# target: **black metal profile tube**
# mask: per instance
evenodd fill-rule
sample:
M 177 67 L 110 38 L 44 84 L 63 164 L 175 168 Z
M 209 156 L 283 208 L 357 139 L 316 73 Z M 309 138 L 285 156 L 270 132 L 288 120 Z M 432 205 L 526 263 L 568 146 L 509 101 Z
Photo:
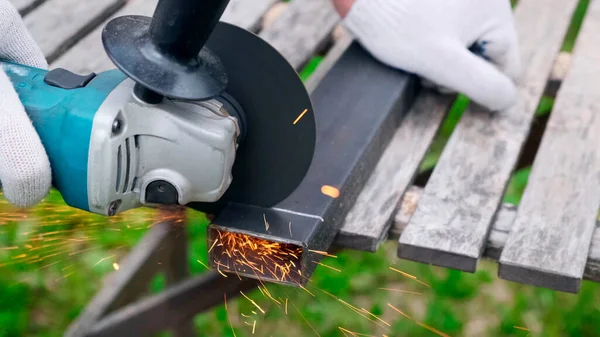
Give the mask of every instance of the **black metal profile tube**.
M 304 180 L 288 198 L 274 207 L 268 209 L 245 204 L 230 204 L 217 214 L 208 230 L 209 261 L 214 268 L 225 273 L 237 273 L 247 277 L 291 285 L 303 285 L 307 283 L 318 263 L 330 249 L 345 219 L 419 91 L 418 80 L 414 76 L 390 68 L 378 62 L 355 42 L 346 51 L 311 95 L 317 121 L 317 147 L 311 166 Z M 322 192 L 324 185 L 339 190 L 339 196 L 332 196 Z
M 204 45 L 210 36 L 225 10 L 230 0 L 160 0 L 155 10 L 150 28 L 150 36 L 153 43 L 163 54 L 174 58 L 180 62 L 187 62 L 195 60 Z

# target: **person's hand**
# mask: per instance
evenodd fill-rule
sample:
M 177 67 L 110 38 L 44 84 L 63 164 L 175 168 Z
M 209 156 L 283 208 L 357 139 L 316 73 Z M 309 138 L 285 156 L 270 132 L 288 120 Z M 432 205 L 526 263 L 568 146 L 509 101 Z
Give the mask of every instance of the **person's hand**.
M 0 181 L 4 195 L 11 204 L 20 207 L 28 207 L 39 203 L 47 194 L 51 186 L 51 172 L 49 160 L 41 141 L 7 75 L 0 67 Z M 0 0 L 0 60 L 7 60 L 30 66 L 46 69 L 48 65 L 43 54 L 27 30 L 17 10 L 6 0 Z
M 425 83 L 430 82 L 455 92 L 463 93 L 476 102 L 492 110 L 503 110 L 515 104 L 517 99 L 517 90 L 515 84 L 520 72 L 520 59 L 516 29 L 509 0 L 333 0 L 334 5 L 343 19 L 343 25 L 376 59 L 394 68 L 398 68 L 423 78 Z

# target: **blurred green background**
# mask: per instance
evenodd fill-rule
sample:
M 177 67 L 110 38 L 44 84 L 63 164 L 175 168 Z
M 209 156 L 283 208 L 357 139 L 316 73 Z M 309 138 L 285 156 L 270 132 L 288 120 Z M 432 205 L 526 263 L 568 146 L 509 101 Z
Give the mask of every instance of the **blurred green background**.
M 585 281 L 578 296 L 506 282 L 496 278 L 496 264 L 484 261 L 476 274 L 470 274 L 398 260 L 395 256 L 395 242 L 389 242 L 375 254 L 342 251 L 336 258 L 326 258 L 323 263 L 339 270 L 322 267 L 318 268 L 309 287 L 314 296 L 302 290 L 270 284 L 269 290 L 274 297 L 289 300 L 288 312 L 265 297 L 258 291 L 249 294 L 267 313 L 261 314 L 244 298 L 230 301 L 227 312 L 223 305 L 195 318 L 199 336 L 235 336 L 251 336 L 254 324 L 256 336 L 344 336 L 341 328 L 366 335 L 409 336 L 422 337 L 437 336 L 442 333 L 452 336 L 600 336 L 600 287 Z M 28 211 L 15 210 L 2 198 L 0 205 L 0 336 L 60 336 L 102 286 L 104 277 L 114 271 L 117 263 L 139 240 L 154 222 L 155 211 L 146 209 L 132 211 L 110 219 L 83 213 L 66 207 L 58 193 L 54 190 L 43 203 Z M 196 261 L 206 262 L 206 219 L 203 214 L 189 211 L 189 263 L 192 274 L 202 274 L 207 269 Z M 423 172 L 433 167 L 468 102 L 467 98 L 459 96 L 422 166 Z M 517 205 L 527 182 L 529 167 L 515 172 L 504 200 Z M 563 51 L 571 51 L 589 0 L 581 0 L 563 47 Z M 364 308 L 387 323 L 365 319 L 329 293 L 358 308 Z M 545 97 L 540 103 L 537 116 L 542 117 L 552 111 L 553 98 Z M 306 80 L 322 60 L 316 56 L 300 74 Z M 152 293 L 164 289 L 164 278 L 159 274 L 150 285 Z M 412 274 L 424 283 L 418 282 L 393 271 L 390 267 Z M 414 319 L 407 319 L 392 308 L 390 304 Z

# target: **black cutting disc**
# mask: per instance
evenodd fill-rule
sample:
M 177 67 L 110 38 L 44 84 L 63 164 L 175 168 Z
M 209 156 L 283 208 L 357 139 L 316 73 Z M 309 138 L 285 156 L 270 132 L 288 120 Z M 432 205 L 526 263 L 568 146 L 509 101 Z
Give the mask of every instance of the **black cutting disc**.
M 190 207 L 204 211 L 211 211 L 227 202 L 236 202 L 265 207 L 271 207 L 288 197 L 301 182 L 308 170 L 314 154 L 316 141 L 316 123 L 310 98 L 298 74 L 282 55 L 264 40 L 252 33 L 239 27 L 221 21 L 216 27 L 205 46 L 219 58 L 225 69 L 228 80 L 225 92 L 234 98 L 242 108 L 245 116 L 245 136 L 237 150 L 236 159 L 232 172 L 233 180 L 230 187 L 219 203 L 211 205 L 200 203 L 191 204 Z

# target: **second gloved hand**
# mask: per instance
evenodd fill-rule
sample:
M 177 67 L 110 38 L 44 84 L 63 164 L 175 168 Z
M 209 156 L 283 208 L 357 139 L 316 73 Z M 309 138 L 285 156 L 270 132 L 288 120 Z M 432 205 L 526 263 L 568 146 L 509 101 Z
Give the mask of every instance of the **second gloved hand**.
M 11 204 L 21 207 L 26 207 L 34 205 L 42 200 L 48 192 L 51 186 L 51 172 L 49 160 L 41 141 L 8 77 L 0 67 L 0 180 L 3 192 L 5 196 Z M 0 0 L 0 59 L 11 61 L 40 68 L 47 68 L 47 63 L 42 53 L 27 30 L 16 9 L 6 0 Z
M 344 18 L 343 25 L 375 58 L 388 65 L 417 75 L 434 84 L 465 94 L 474 101 L 492 110 L 503 110 L 515 104 L 517 99 L 517 90 L 515 84 L 520 72 L 520 58 L 516 30 L 509 0 L 333 0 L 338 11 Z M 479 56 L 468 49 L 476 45 Z

